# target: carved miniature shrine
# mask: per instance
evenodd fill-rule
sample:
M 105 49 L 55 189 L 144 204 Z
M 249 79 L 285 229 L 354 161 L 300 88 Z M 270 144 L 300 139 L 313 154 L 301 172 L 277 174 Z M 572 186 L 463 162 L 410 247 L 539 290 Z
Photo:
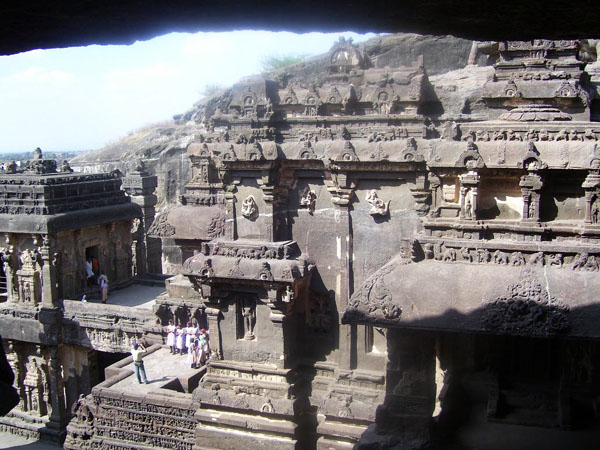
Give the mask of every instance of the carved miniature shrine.
M 150 318 L 137 315 L 126 318 L 126 310 L 111 314 L 97 305 L 82 303 L 80 299 L 99 290 L 86 270 L 86 263 L 96 260 L 98 264 L 95 276 L 104 271 L 115 288 L 130 283 L 132 276 L 132 249 L 141 249 L 137 267 L 146 267 L 146 247 L 141 233 L 132 233 L 132 225 L 143 224 L 145 217 L 142 211 L 121 188 L 121 176 L 117 173 L 83 174 L 74 173 L 66 162 L 57 167 L 56 161 L 44 158 L 39 148 L 35 158 L 21 171 L 12 164 L 7 172 L 0 174 L 0 230 L 3 242 L 0 250 L 3 263 L 1 285 L 3 289 L 0 307 L 0 328 L 7 357 L 15 375 L 15 386 L 22 401 L 9 416 L 0 418 L 0 429 L 28 436 L 41 436 L 57 441 L 64 439 L 66 425 L 70 417 L 70 409 L 81 394 L 86 395 L 98 381 L 95 369 L 97 363 L 95 350 L 114 352 L 127 351 L 132 338 L 141 335 L 141 326 Z M 127 183 L 134 186 L 142 174 L 133 173 Z

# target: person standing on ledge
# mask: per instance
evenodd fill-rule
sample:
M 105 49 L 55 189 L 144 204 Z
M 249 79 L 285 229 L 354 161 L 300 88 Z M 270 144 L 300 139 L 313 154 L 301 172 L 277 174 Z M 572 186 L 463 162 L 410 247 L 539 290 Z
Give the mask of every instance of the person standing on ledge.
M 98 279 L 98 283 L 100 286 L 100 294 L 102 303 L 106 303 L 108 295 L 108 279 L 104 272 L 105 271 L 102 271 L 100 276 Z
M 143 361 L 143 355 L 147 352 L 144 346 L 135 341 L 132 348 L 131 353 L 132 353 L 135 371 L 139 384 L 148 384 Z

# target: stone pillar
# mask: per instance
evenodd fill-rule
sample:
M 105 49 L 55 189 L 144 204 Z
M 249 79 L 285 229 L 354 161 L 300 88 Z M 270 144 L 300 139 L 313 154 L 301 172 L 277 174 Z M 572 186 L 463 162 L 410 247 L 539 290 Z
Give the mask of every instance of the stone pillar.
M 219 309 L 217 304 L 213 305 L 207 303 L 205 311 L 207 318 L 209 330 L 211 351 L 216 351 L 218 359 L 222 359 L 222 342 L 220 326 L 220 322 L 222 315 L 221 310 Z
M 527 221 L 538 222 L 540 219 L 540 209 L 541 195 L 540 193 L 543 186 L 543 180 L 538 174 L 531 172 L 521 177 L 519 185 L 521 187 L 523 202 L 522 221 Z
M 123 188 L 131 198 L 132 202 L 138 205 L 142 208 L 142 215 L 137 238 L 140 245 L 136 247 L 136 251 L 138 275 L 142 275 L 145 273 L 162 273 L 161 262 L 162 251 L 160 239 L 147 237 L 147 233 L 155 218 L 155 208 L 157 201 L 154 191 L 157 186 L 157 177 L 148 173 L 145 169 L 143 164 L 139 164 L 137 168 L 123 179 Z
M 600 223 L 600 171 L 595 169 L 591 169 L 582 185 L 585 191 L 586 206 L 584 223 L 591 224 L 596 224 Z
M 271 220 L 271 223 L 265 223 L 264 227 L 261 233 L 266 241 L 274 241 L 275 233 L 274 234 L 275 206 L 276 202 L 275 187 L 273 183 L 272 184 L 273 175 L 270 170 L 263 170 L 258 183 L 263 193 L 263 200 L 265 204 L 265 210 L 263 213 L 266 222 L 270 216 Z
M 45 307 L 53 307 L 58 300 L 57 287 L 56 266 L 58 262 L 56 259 L 58 255 L 51 255 L 51 242 L 49 236 L 42 236 L 42 245 L 39 249 L 39 253 L 41 257 L 42 277 L 42 302 Z
M 364 434 L 358 448 L 372 448 L 367 446 L 374 441 L 382 444 L 380 448 L 416 449 L 424 447 L 430 440 L 430 426 L 435 405 L 436 393 L 435 373 L 436 369 L 435 346 L 435 336 L 431 333 L 393 329 L 389 329 L 387 334 L 388 350 L 388 363 L 386 379 L 386 396 L 383 405 L 378 408 L 375 429 Z
M 9 236 L 6 239 L 8 245 L 3 250 L 3 261 L 6 278 L 7 288 L 7 298 L 9 302 L 18 302 L 16 277 L 16 273 L 19 268 L 18 259 L 15 248 Z
M 237 190 L 236 186 L 232 184 L 233 185 L 226 185 L 224 197 L 225 197 L 226 214 L 225 233 L 226 238 L 230 240 L 235 240 L 237 236 L 236 220 L 235 211 L 235 193 Z
M 354 193 L 355 186 L 349 181 L 346 173 L 335 173 L 331 175 L 333 181 L 328 182 L 328 189 L 332 195 L 332 201 L 335 207 L 334 226 L 336 237 L 339 243 L 337 258 L 337 292 L 338 298 L 336 303 L 340 314 L 345 310 L 349 299 L 353 292 L 353 287 L 351 283 L 353 247 L 351 228 L 351 218 L 348 208 Z M 340 333 L 339 340 L 341 360 L 339 368 L 349 370 L 353 369 L 356 363 L 357 325 L 340 325 Z
M 51 411 L 48 426 L 50 428 L 57 431 L 57 433 L 65 433 L 65 429 L 67 422 L 67 414 L 65 402 L 64 385 L 62 378 L 62 370 L 58 352 L 58 346 L 50 346 L 50 360 L 49 364 L 50 380 L 50 395 Z

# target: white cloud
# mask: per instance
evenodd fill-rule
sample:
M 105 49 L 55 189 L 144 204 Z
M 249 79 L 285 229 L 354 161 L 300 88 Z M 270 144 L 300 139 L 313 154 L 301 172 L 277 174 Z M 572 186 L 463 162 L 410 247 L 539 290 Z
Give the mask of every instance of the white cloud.
M 120 90 L 131 87 L 149 86 L 156 84 L 162 84 L 169 81 L 175 81 L 181 75 L 182 71 L 180 67 L 168 64 L 164 62 L 158 62 L 149 66 L 135 68 L 121 69 L 116 69 L 112 70 L 106 74 L 106 88 L 110 91 Z
M 9 82 L 26 83 L 43 83 L 64 85 L 73 83 L 77 81 L 77 77 L 69 72 L 37 66 L 32 66 L 22 71 L 14 73 L 6 77 L 5 80 Z

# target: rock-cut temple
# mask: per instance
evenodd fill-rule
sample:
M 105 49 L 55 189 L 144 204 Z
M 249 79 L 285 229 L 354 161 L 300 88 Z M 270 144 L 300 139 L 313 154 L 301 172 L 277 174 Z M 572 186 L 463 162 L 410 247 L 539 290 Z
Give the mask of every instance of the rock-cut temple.
M 0 330 L 21 403 L 0 422 L 0 429 L 63 441 L 66 449 L 246 449 L 593 448 L 600 437 L 600 139 L 599 63 L 591 42 L 539 40 L 473 44 L 472 65 L 488 57 L 492 65 L 460 69 L 453 84 L 428 75 L 425 59 L 417 56 L 405 66 L 381 67 L 360 47 L 341 38 L 331 49 L 320 71 L 302 80 L 286 75 L 247 78 L 205 104 L 195 119 L 205 126 L 187 148 L 191 175 L 178 202 L 154 214 L 156 179 L 142 165 L 129 174 L 81 174 L 38 156 L 26 169 L 0 175 L 0 223 L 4 301 L 0 306 Z M 160 272 L 161 246 L 163 263 L 172 275 L 151 309 L 78 301 L 89 288 L 85 275 L 87 259 L 99 261 L 115 288 Z M 211 358 L 199 369 L 182 368 L 166 347 L 166 325 L 193 321 L 210 332 Z M 146 368 L 152 383 L 138 386 L 128 352 L 136 339 L 147 343 Z

